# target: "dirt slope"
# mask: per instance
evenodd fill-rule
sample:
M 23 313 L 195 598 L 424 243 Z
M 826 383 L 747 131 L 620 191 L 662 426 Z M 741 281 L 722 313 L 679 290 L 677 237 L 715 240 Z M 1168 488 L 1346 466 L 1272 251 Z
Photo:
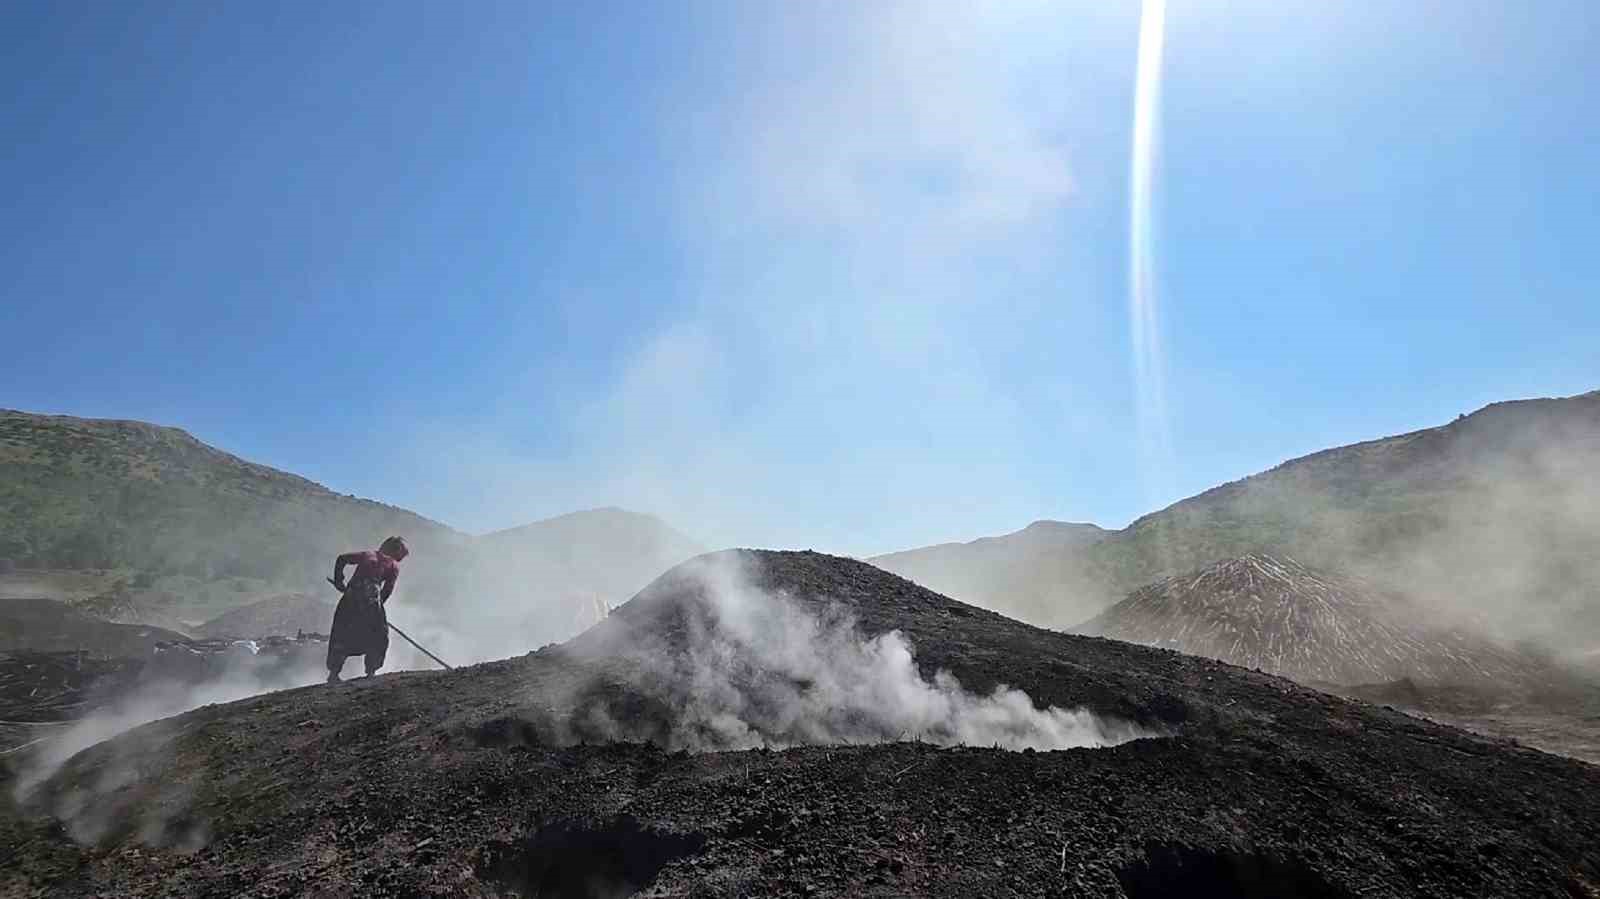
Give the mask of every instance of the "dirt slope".
M 1146 586 L 1078 628 L 1078 632 L 1170 648 L 1276 674 L 1305 683 L 1357 685 L 1408 679 L 1427 684 L 1524 684 L 1555 675 L 1547 665 L 1471 634 L 1432 625 L 1426 608 L 1355 581 L 1311 569 L 1291 559 L 1251 553 Z
M 4 886 L 18 895 L 50 883 L 51 895 L 188 896 L 399 895 L 488 896 L 818 896 L 1439 896 L 1591 897 L 1600 886 L 1600 768 L 1480 738 L 1210 660 L 1108 640 L 1046 632 L 952 601 L 862 563 L 810 553 L 747 553 L 757 584 L 819 614 L 830 602 L 851 612 L 866 635 L 897 627 L 915 647 L 924 676 L 944 667 L 979 694 L 1004 681 L 1044 704 L 1124 717 L 1173 734 L 1107 748 L 1032 753 L 899 742 L 762 751 L 674 753 L 650 745 L 578 743 L 604 726 L 672 734 L 671 700 L 686 688 L 659 678 L 661 656 L 704 637 L 706 587 L 681 568 L 659 580 L 600 627 L 564 647 L 452 672 L 395 674 L 368 681 L 270 694 L 152 724 L 80 754 L 34 798 L 34 810 L 60 817 L 3 822 Z M 80 849 L 68 834 L 99 842 Z

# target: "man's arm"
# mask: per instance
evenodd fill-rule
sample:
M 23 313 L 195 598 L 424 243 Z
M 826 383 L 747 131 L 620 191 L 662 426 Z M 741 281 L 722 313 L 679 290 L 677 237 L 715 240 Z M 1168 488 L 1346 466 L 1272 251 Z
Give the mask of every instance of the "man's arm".
M 335 561 L 333 579 L 335 587 L 342 592 L 346 588 L 342 570 L 348 565 L 357 565 L 360 561 L 360 553 L 346 553 L 338 556 Z
M 392 566 L 385 577 L 381 592 L 381 601 L 386 602 L 390 596 L 396 584 L 399 572 L 398 566 Z

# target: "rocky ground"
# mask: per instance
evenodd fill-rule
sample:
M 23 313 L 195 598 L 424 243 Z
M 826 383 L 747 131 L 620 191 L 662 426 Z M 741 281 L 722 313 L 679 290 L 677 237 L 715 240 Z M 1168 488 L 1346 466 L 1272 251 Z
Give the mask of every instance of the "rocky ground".
M 1009 683 L 1041 706 L 1082 707 L 1160 735 L 1104 747 L 1028 752 L 917 741 L 894 734 L 843 744 L 712 752 L 718 729 L 683 730 L 684 700 L 702 693 L 662 674 L 686 670 L 673 659 L 711 647 L 735 674 L 725 708 L 694 711 L 730 715 L 784 737 L 800 726 L 760 702 L 822 687 L 793 680 L 789 661 L 771 656 L 765 669 L 716 629 L 703 580 L 677 569 L 578 640 L 519 658 L 440 673 L 418 672 L 268 694 L 150 724 L 82 753 L 0 822 L 0 894 L 111 896 L 1009 896 L 1072 895 L 1113 897 L 1600 896 L 1600 768 L 1468 733 L 1211 660 L 1114 641 L 1042 631 L 939 596 L 865 564 L 806 552 L 743 555 L 756 591 L 781 594 L 818 616 L 843 608 L 865 636 L 898 629 L 914 648 L 922 677 L 948 670 L 977 695 Z M 657 742 L 595 742 L 618 734 Z

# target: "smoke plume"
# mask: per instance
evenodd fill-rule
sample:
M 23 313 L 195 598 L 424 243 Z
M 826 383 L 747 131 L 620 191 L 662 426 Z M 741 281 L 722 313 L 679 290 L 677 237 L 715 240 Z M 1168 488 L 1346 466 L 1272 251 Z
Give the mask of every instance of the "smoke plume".
M 308 657 L 289 665 L 275 665 L 268 668 L 234 664 L 199 683 L 166 678 L 151 678 L 106 706 L 100 708 L 51 737 L 23 762 L 14 782 L 13 797 L 19 805 L 32 805 L 43 794 L 40 788 L 75 755 L 146 724 L 206 706 L 237 701 L 266 692 L 314 683 L 324 675 L 320 665 Z M 104 757 L 96 761 L 94 779 L 83 779 L 78 787 L 66 793 L 50 796 L 46 810 L 63 823 L 74 839 L 90 844 L 100 839 L 111 822 L 124 813 L 116 793 L 139 777 L 134 763 L 141 749 L 111 742 Z M 141 841 L 154 845 L 171 845 L 179 848 L 203 846 L 206 836 L 200 823 L 186 822 L 188 796 L 167 795 L 138 809 Z M 185 821 L 185 826 L 174 832 L 172 823 Z
M 926 677 L 916 663 L 914 646 L 898 629 L 867 637 L 846 602 L 810 603 L 755 587 L 735 554 L 720 554 L 695 560 L 675 572 L 676 583 L 699 598 L 685 608 L 681 626 L 626 637 L 633 645 L 620 646 L 615 639 L 579 640 L 573 645 L 587 652 L 623 653 L 641 665 L 641 682 L 666 707 L 667 743 L 676 748 L 703 750 L 916 739 L 939 744 L 1046 750 L 1108 746 L 1156 734 L 1132 723 L 1098 716 L 1087 709 L 1039 708 L 1025 692 L 1002 684 L 985 696 L 966 690 L 954 674 L 940 670 Z M 639 738 L 641 721 L 619 720 L 600 705 L 579 712 L 606 737 Z

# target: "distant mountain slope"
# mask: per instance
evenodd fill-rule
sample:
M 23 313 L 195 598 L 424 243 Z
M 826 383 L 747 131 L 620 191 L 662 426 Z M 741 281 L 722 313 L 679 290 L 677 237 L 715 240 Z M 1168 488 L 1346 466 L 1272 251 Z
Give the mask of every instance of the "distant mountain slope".
M 980 584 L 961 591 L 953 574 L 927 579 L 926 584 L 1045 625 L 1066 626 L 1095 614 L 1139 586 L 1220 560 L 1255 552 L 1291 556 L 1310 564 L 1371 578 L 1390 588 L 1497 618 L 1501 627 L 1558 641 L 1600 631 L 1600 443 L 1599 391 L 1567 398 L 1496 403 L 1446 425 L 1315 453 L 1181 501 L 1094 542 L 1042 555 L 994 579 L 971 574 Z M 896 572 L 898 554 L 878 560 Z
M 454 663 L 506 657 L 570 637 L 604 619 L 611 606 L 618 605 L 668 569 L 704 551 L 694 541 L 653 517 L 613 507 L 571 513 L 473 539 L 448 588 L 435 591 L 406 590 L 397 609 L 412 632 Z
M 1101 540 L 1112 533 L 1092 524 L 1041 520 L 1013 533 L 961 543 L 948 543 L 873 557 L 867 560 L 872 564 L 954 596 L 992 608 L 1005 608 L 1011 596 L 1029 592 L 1032 586 L 1026 582 L 1032 572 L 1050 565 L 1059 554 L 1076 552 Z
M 225 577 L 304 584 L 310 573 L 328 567 L 330 546 L 366 546 L 389 533 L 404 533 L 415 548 L 427 550 L 459 544 L 464 536 L 407 510 L 336 493 L 301 477 L 247 461 L 204 444 L 182 430 L 143 423 L 0 411 L 0 516 L 8 525 L 0 536 L 0 556 L 28 569 L 130 569 L 148 576 L 185 575 L 206 580 Z
M 0 411 L 0 561 L 0 593 L 59 598 L 104 619 L 254 637 L 273 632 L 326 631 L 336 596 L 325 582 L 335 554 L 373 546 L 388 534 L 403 534 L 412 548 L 396 596 L 403 619 L 470 659 L 520 652 L 575 634 L 670 567 L 704 550 L 655 518 L 618 509 L 580 512 L 475 538 L 401 508 L 336 493 L 304 478 L 247 461 L 204 444 L 181 430 L 140 423 Z
M 499 574 L 526 581 L 581 582 L 611 603 L 620 603 L 666 570 L 706 550 L 695 542 L 655 517 L 610 507 L 570 513 L 520 527 L 486 534 L 472 541 L 473 552 L 496 565 Z
M 1293 560 L 1251 553 L 1144 587 L 1075 630 L 1215 658 L 1311 684 L 1371 684 L 1405 679 L 1428 684 L 1492 683 L 1503 687 L 1548 677 L 1552 672 L 1542 663 L 1478 637 L 1428 624 L 1426 608 L 1358 583 L 1308 568 Z
M 675 565 L 702 552 L 694 542 L 654 517 L 612 508 L 576 512 L 471 539 L 464 549 L 450 558 L 448 567 L 430 566 L 424 579 L 413 585 L 412 559 L 402 566 L 401 586 L 390 609 L 407 631 L 459 663 L 517 654 L 571 636 L 603 619 L 609 610 Z M 328 633 L 338 596 L 327 587 L 310 594 L 285 594 L 257 601 L 217 616 L 196 629 L 205 636 L 253 638 L 271 634 Z

